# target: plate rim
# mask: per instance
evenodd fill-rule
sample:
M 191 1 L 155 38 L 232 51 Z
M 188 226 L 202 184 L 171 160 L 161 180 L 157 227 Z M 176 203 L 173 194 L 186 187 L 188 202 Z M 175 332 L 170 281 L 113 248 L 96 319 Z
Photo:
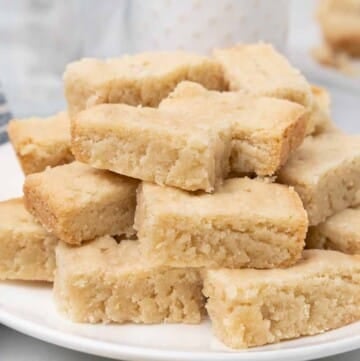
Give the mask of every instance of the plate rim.
M 27 320 L 0 308 L 0 323 L 17 331 L 45 342 L 76 351 L 98 356 L 114 358 L 125 361 L 209 361 L 279 361 L 291 359 L 293 361 L 300 361 L 311 360 L 324 357 L 331 356 L 350 351 L 360 349 L 360 334 L 355 334 L 351 337 L 347 337 L 337 341 L 328 341 L 317 344 L 294 348 L 295 349 L 283 349 L 263 351 L 257 351 L 253 348 L 238 351 L 222 352 L 172 351 L 149 347 L 121 345 L 105 341 L 91 339 L 84 336 L 74 335 L 48 327 L 32 321 Z

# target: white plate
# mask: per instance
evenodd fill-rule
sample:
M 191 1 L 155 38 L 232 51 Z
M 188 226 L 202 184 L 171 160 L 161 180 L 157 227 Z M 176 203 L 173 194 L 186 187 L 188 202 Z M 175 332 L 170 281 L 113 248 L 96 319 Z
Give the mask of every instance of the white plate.
M 236 352 L 225 347 L 211 335 L 210 322 L 206 321 L 199 325 L 155 325 L 151 326 L 137 325 L 93 325 L 75 324 L 64 319 L 56 312 L 52 299 L 51 286 L 44 284 L 13 282 L 1 282 L 0 287 L 0 322 L 19 331 L 45 341 L 76 350 L 102 356 L 125 360 L 148 360 L 159 361 L 163 360 L 220 361 L 260 361 L 264 360 L 271 361 L 291 360 L 296 361 L 307 360 L 335 354 L 355 349 L 360 347 L 360 322 L 321 335 L 284 342 L 274 345 Z M 9 144 L 0 146 L 0 200 L 20 195 L 23 178 Z

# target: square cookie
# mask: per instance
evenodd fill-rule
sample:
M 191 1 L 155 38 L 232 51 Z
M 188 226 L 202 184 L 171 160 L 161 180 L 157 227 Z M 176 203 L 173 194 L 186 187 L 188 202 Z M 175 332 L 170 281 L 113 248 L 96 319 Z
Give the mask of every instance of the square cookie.
M 60 243 L 56 253 L 57 268 L 54 287 L 55 301 L 60 311 L 67 315 L 72 321 L 93 323 L 102 322 L 107 323 L 111 322 L 120 323 L 130 322 L 139 323 L 199 323 L 204 313 L 204 299 L 202 295 L 202 282 L 199 270 L 195 269 L 168 268 L 145 260 L 142 256 L 137 241 L 122 240 L 119 244 L 113 238 L 106 236 L 80 247 L 72 247 Z
M 274 49 L 270 44 L 260 43 L 256 44 L 238 45 L 231 48 L 219 49 L 214 51 L 215 58 L 221 65 L 223 69 L 225 78 L 229 86 L 230 90 L 241 91 L 253 95 L 266 95 L 290 100 L 301 104 L 310 109 L 313 99 L 310 86 L 300 71 L 292 66 L 285 57 Z
M 97 168 L 106 169 L 131 177 L 164 185 L 178 187 L 189 191 L 201 190 L 212 192 L 216 184 L 221 182 L 228 172 L 231 142 L 231 123 L 215 121 L 206 114 L 189 121 L 189 116 L 147 107 L 135 107 L 123 104 L 101 104 L 79 113 L 74 117 L 72 127 L 72 149 L 77 160 L 81 161 Z
M 32 117 L 27 119 L 10 121 L 8 128 L 9 137 L 21 166 L 25 174 L 29 174 L 43 171 L 47 167 L 52 167 L 68 163 L 74 160 L 73 156 L 70 149 L 70 121 L 66 112 L 62 112 L 47 118 Z
M 135 220 L 135 225 L 143 252 L 151 259 L 157 260 L 163 264 L 182 267 L 191 267 L 268 268 L 288 266 L 296 262 L 301 256 L 307 229 L 307 216 L 300 199 L 293 189 L 282 185 L 246 178 L 233 178 L 225 181 L 214 194 L 190 193 L 170 187 L 162 187 L 145 182 L 139 187 Z
M 43 172 L 27 176 L 24 185 L 24 196 L 25 204 L 29 212 L 49 231 L 65 242 L 72 244 L 79 244 L 84 241 L 90 240 L 103 235 L 133 234 L 133 223 L 136 200 L 136 189 L 138 184 L 136 180 L 105 171 L 94 169 L 79 162 L 74 162 L 69 164 L 48 169 Z
M 335 214 L 316 226 L 310 227 L 307 235 L 306 244 L 307 248 L 328 249 L 338 250 L 339 251 L 350 254 L 360 254 L 360 205 L 356 208 L 348 208 Z
M 181 114 L 191 122 L 206 116 L 209 121 L 228 122 L 232 125 L 232 140 L 230 164 L 233 172 L 238 174 L 253 173 L 260 175 L 272 175 L 279 167 L 285 163 L 291 153 L 300 146 L 304 138 L 308 120 L 308 114 L 303 106 L 286 100 L 267 97 L 259 97 L 247 96 L 240 92 L 223 92 L 209 91 L 200 85 L 192 82 L 181 82 L 167 99 L 162 100 L 159 109 L 170 111 L 177 115 Z
M 360 136 L 353 136 L 345 135 L 339 132 L 333 132 L 319 135 L 315 137 L 307 137 L 304 142 L 300 147 L 290 158 L 283 168 L 281 168 L 278 174 L 278 181 L 294 187 L 302 199 L 304 206 L 308 213 L 310 225 L 316 225 L 322 222 L 328 217 L 354 204 L 357 192 L 360 188 Z
M 56 238 L 48 233 L 41 225 L 37 223 L 31 214 L 27 212 L 24 206 L 23 200 L 19 198 L 0 202 L 0 280 L 53 281 L 55 266 L 55 248 L 58 242 Z
M 316 135 L 325 132 L 336 131 L 336 126 L 331 119 L 330 114 L 330 106 L 331 102 L 330 95 L 326 89 L 320 86 L 312 85 L 311 88 L 313 96 L 313 102 L 311 110 L 309 116 L 308 124 L 306 132 L 307 135 Z
M 155 106 L 172 91 L 176 84 L 183 80 L 190 80 L 203 84 L 206 88 L 222 90 L 226 89 L 221 68 L 219 64 L 211 58 L 181 51 L 173 52 L 151 52 L 104 60 L 90 59 L 85 59 L 69 64 L 66 69 L 64 76 L 65 90 L 69 110 L 71 115 L 97 104 L 108 103 L 123 103 L 131 105 Z

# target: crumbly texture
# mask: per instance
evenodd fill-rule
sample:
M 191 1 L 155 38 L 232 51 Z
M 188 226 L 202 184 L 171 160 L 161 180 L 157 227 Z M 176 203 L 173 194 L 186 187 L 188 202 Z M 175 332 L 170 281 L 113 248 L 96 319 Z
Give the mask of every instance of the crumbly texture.
M 277 169 L 286 162 L 290 154 L 299 147 L 305 136 L 308 118 L 308 114 L 303 106 L 286 100 L 266 97 L 256 97 L 248 96 L 238 92 L 223 92 L 209 91 L 200 85 L 190 82 L 181 82 L 169 97 L 161 102 L 159 108 L 178 114 L 183 114 L 190 121 L 206 116 L 213 121 L 228 122 L 232 124 L 232 140 L 230 164 L 232 171 L 237 174 L 250 173 L 265 176 L 274 174 Z
M 202 84 L 207 88 L 221 90 L 225 89 L 225 83 L 220 65 L 213 59 L 203 56 L 180 51 L 164 52 L 145 53 L 114 59 L 109 59 L 104 61 L 95 59 L 85 59 L 69 64 L 66 69 L 64 76 L 65 90 L 69 110 L 71 115 L 97 104 L 108 103 L 124 103 L 132 105 L 155 106 L 172 91 L 181 80 L 190 80 Z
M 49 231 L 65 242 L 72 244 L 79 244 L 84 241 L 93 239 L 99 236 L 129 234 L 133 234 L 133 223 L 136 200 L 136 190 L 138 181 L 105 171 L 94 169 L 79 162 L 74 162 L 69 164 L 48 169 L 43 172 L 27 176 L 24 185 L 24 198 L 27 209 Z
M 330 249 L 336 250 L 350 254 L 360 254 L 360 207 L 355 208 L 348 208 L 336 214 L 329 218 L 324 222 L 316 226 L 310 228 L 307 236 L 306 243 L 307 248 Z
M 204 294 L 208 299 L 206 307 L 210 317 L 215 335 L 228 346 L 234 348 L 243 348 L 262 345 L 302 336 L 318 334 L 328 330 L 340 327 L 360 319 L 360 258 L 333 251 L 313 250 L 306 250 L 303 254 L 303 259 L 295 265 L 287 269 L 261 270 L 209 270 L 205 272 Z
M 313 96 L 313 102 L 309 117 L 306 133 L 308 135 L 316 135 L 322 133 L 332 131 L 337 129 L 330 117 L 330 105 L 331 101 L 329 93 L 326 89 L 312 84 L 311 88 Z
M 72 149 L 76 159 L 98 168 L 106 169 L 135 178 L 163 185 L 173 186 L 192 191 L 197 190 L 213 191 L 216 184 L 221 182 L 228 172 L 231 146 L 231 125 L 226 122 L 210 122 L 206 115 L 191 122 L 188 116 L 167 112 L 163 110 L 146 107 L 135 107 L 123 104 L 102 104 L 79 113 L 74 117 L 72 127 Z
M 22 199 L 13 199 L 0 202 L 0 280 L 20 280 L 43 281 L 53 281 L 55 266 L 55 247 L 58 242 L 56 238 L 48 233 L 26 210 Z
M 294 190 L 283 185 L 245 178 L 227 179 L 222 186 L 218 188 L 214 194 L 190 193 L 173 188 L 163 187 L 148 183 L 144 183 L 139 187 L 135 220 L 135 225 L 143 252 L 150 258 L 167 265 L 183 267 L 220 267 L 239 268 L 243 267 L 266 268 L 291 265 L 300 258 L 307 229 L 307 216 L 300 199 Z
M 322 0 L 318 8 L 317 17 L 326 43 L 337 52 L 344 52 L 355 57 L 360 57 L 360 0 Z
M 314 137 L 307 137 L 304 142 L 300 147 L 291 157 L 284 167 L 280 169 L 277 178 L 279 182 L 293 186 L 299 194 L 308 213 L 310 225 L 316 225 L 322 222 L 328 217 L 352 205 L 356 200 L 356 194 L 360 187 L 360 136 L 348 136 L 338 132 L 330 132 Z
M 186 323 L 195 324 L 200 322 L 204 313 L 204 299 L 202 295 L 202 281 L 198 269 L 167 268 L 147 261 L 141 254 L 137 241 L 131 241 L 123 240 L 118 244 L 112 237 L 103 237 L 83 246 L 75 248 L 61 243 L 56 252 L 57 267 L 54 287 L 55 301 L 60 311 L 67 315 L 72 321 L 93 323 L 102 322 L 107 323 L 111 322 L 122 323 L 129 322 L 150 324 L 155 323 Z
M 8 126 L 8 131 L 9 137 L 14 148 L 18 159 L 25 174 L 29 174 L 43 171 L 47 167 L 53 167 L 71 162 L 74 158 L 70 149 L 70 121 L 66 112 L 62 112 L 47 118 L 40 118 L 36 117 L 20 120 L 12 120 Z
M 269 44 L 257 43 L 259 44 L 239 45 L 231 48 L 215 50 L 214 53 L 215 58 L 221 65 L 223 69 L 225 78 L 228 83 L 230 90 L 239 91 L 239 90 L 252 95 L 264 95 L 287 99 L 299 103 L 310 109 L 312 102 L 312 96 L 310 86 L 299 70 L 291 66 L 286 58 L 279 53 Z

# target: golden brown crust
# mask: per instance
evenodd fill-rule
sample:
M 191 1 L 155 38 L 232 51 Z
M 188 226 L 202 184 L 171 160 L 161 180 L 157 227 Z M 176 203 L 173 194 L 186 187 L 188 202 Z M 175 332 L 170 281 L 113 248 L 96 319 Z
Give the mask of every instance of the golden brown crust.
M 52 281 L 55 268 L 55 247 L 58 242 L 56 238 L 45 231 L 26 210 L 22 199 L 11 199 L 11 200 L 0 202 L 0 280 L 8 280 Z
M 285 163 L 291 153 L 300 146 L 305 136 L 305 131 L 308 121 L 308 114 L 303 106 L 286 100 L 267 97 L 257 97 L 249 96 L 239 92 L 224 92 L 208 91 L 200 85 L 190 82 L 182 82 L 175 89 L 168 98 L 162 101 L 159 108 L 178 114 L 182 113 L 186 116 L 196 119 L 207 117 L 211 120 L 216 119 L 232 123 L 232 140 L 231 165 L 232 171 L 239 174 L 254 173 L 264 176 L 274 174 L 279 167 Z
M 315 225 L 320 223 L 333 214 L 346 208 L 353 204 L 356 199 L 356 194 L 360 188 L 360 145 L 359 136 L 349 136 L 335 131 L 321 134 L 314 137 L 307 137 L 304 142 L 299 148 L 290 158 L 288 162 L 282 167 L 278 173 L 278 182 L 293 186 L 299 194 L 308 213 L 310 225 Z
M 215 58 L 222 66 L 225 78 L 229 85 L 230 90 L 241 91 L 252 95 L 271 96 L 296 102 L 304 106 L 309 109 L 312 103 L 312 96 L 309 84 L 299 71 L 290 65 L 286 58 L 279 53 L 269 44 L 257 43 L 259 44 L 239 45 L 230 48 L 215 50 L 214 53 Z
M 21 166 L 25 174 L 40 172 L 47 168 L 68 163 L 74 160 L 73 156 L 70 149 L 70 120 L 64 111 L 53 116 L 45 118 L 34 117 L 26 119 L 9 121 L 8 132 L 10 140 L 13 146 Z
M 111 322 L 122 323 L 129 322 L 150 324 L 155 323 L 185 323 L 196 324 L 201 322 L 204 314 L 204 299 L 201 292 L 202 284 L 199 270 L 190 268 L 176 268 L 160 266 L 155 263 L 147 262 L 140 253 L 138 241 L 132 241 L 122 240 L 119 245 L 112 237 L 101 237 L 88 244 L 75 248 L 60 243 L 56 253 L 57 267 L 54 289 L 55 301 L 60 311 L 64 313 L 73 321 L 94 323 L 101 322 L 107 323 Z M 138 258 L 142 256 L 142 263 Z
M 260 270 L 231 270 L 225 269 L 205 271 L 204 294 L 208 297 L 207 308 L 212 324 L 213 332 L 228 346 L 235 348 L 243 348 L 268 344 L 307 335 L 312 335 L 343 326 L 360 319 L 360 258 L 332 251 L 306 250 L 303 254 L 303 259 L 288 269 Z
M 322 223 L 316 226 L 310 228 L 307 236 L 306 243 L 307 248 L 328 249 L 336 250 L 350 254 L 360 254 L 360 207 L 348 208 L 335 214 L 327 219 Z
M 98 236 L 109 234 L 116 235 L 133 233 L 133 219 L 135 208 L 135 196 L 137 181 L 105 171 L 97 170 L 77 162 L 57 167 L 38 173 L 27 176 L 24 185 L 24 198 L 26 207 L 46 229 L 54 234 L 60 239 L 71 244 L 79 244 L 84 241 L 93 239 Z
M 135 107 L 122 104 L 102 104 L 81 112 L 74 116 L 72 130 L 72 148 L 76 158 L 97 168 L 106 169 L 135 178 L 156 183 L 162 185 L 173 186 L 192 191 L 201 190 L 212 192 L 216 184 L 220 182 L 228 174 L 231 133 L 231 125 L 227 122 L 213 121 L 209 117 L 190 122 L 188 116 L 167 112 L 163 110 L 146 107 Z
M 194 194 L 167 187 L 161 187 L 145 182 L 139 187 L 135 223 L 140 241 L 146 255 L 167 265 L 185 267 L 218 267 L 241 268 L 245 267 L 268 268 L 289 266 L 298 260 L 302 252 L 307 226 L 307 215 L 297 194 L 293 189 L 276 184 L 243 178 L 233 178 L 225 181 L 223 185 L 218 187 L 214 194 Z M 278 201 L 274 207 L 273 199 Z
M 180 51 L 176 52 L 157 52 L 140 54 L 102 61 L 94 59 L 85 59 L 69 64 L 64 74 L 65 90 L 69 110 L 72 115 L 91 106 L 104 103 L 123 103 L 131 105 L 155 106 L 173 90 L 177 84 L 183 80 L 191 80 L 199 83 L 210 89 L 224 90 L 225 88 L 222 71 L 219 65 L 213 60 L 207 57 Z

